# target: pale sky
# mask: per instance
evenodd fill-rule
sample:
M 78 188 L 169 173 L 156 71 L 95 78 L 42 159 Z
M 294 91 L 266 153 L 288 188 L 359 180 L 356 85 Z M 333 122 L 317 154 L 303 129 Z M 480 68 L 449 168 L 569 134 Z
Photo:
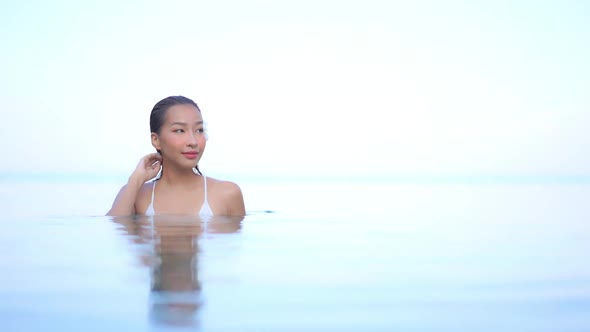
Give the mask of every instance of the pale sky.
M 209 126 L 209 142 L 200 167 L 207 173 L 262 174 L 575 174 L 589 175 L 590 117 L 590 1 L 140 1 L 105 1 L 3 1 L 0 7 L 0 88 L 2 161 L 0 172 L 130 173 L 141 156 L 150 152 L 149 114 L 154 104 L 165 96 L 182 94 L 197 101 Z

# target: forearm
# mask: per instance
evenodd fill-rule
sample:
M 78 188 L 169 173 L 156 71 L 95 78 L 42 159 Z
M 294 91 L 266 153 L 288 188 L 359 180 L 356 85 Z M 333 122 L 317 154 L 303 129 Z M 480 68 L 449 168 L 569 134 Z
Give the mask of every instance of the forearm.
M 106 216 L 127 216 L 132 215 L 136 213 L 135 208 L 135 203 L 140 189 L 144 182 L 142 180 L 138 179 L 132 175 L 129 179 L 127 184 L 120 190 L 113 204 L 111 209 L 107 212 Z

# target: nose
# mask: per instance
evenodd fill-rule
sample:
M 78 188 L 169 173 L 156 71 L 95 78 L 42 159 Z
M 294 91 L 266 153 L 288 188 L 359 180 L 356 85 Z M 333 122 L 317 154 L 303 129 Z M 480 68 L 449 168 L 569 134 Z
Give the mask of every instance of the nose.
M 189 133 L 188 141 L 187 142 L 187 146 L 193 147 L 197 147 L 198 145 L 197 134 L 193 133 Z

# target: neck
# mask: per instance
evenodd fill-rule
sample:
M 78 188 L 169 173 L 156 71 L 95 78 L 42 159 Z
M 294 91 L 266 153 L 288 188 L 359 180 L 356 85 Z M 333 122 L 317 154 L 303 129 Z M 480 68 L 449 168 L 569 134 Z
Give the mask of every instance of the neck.
M 164 169 L 162 176 L 159 181 L 162 181 L 168 184 L 176 186 L 184 186 L 189 184 L 193 181 L 198 177 L 191 169 L 185 170 L 187 169 L 180 169 L 172 167 L 167 165 Z

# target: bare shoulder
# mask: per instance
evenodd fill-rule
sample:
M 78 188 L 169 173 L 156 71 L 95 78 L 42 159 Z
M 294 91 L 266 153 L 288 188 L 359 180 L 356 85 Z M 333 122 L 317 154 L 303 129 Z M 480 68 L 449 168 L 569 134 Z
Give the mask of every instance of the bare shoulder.
M 212 189 L 223 196 L 241 194 L 241 189 L 238 184 L 234 183 L 234 182 L 207 177 L 208 185 L 210 185 Z
M 212 196 L 216 196 L 213 200 L 218 204 L 223 215 L 238 216 L 245 216 L 245 210 L 244 201 L 241 189 L 237 184 L 231 181 L 228 181 L 211 178 L 207 178 L 211 189 Z

